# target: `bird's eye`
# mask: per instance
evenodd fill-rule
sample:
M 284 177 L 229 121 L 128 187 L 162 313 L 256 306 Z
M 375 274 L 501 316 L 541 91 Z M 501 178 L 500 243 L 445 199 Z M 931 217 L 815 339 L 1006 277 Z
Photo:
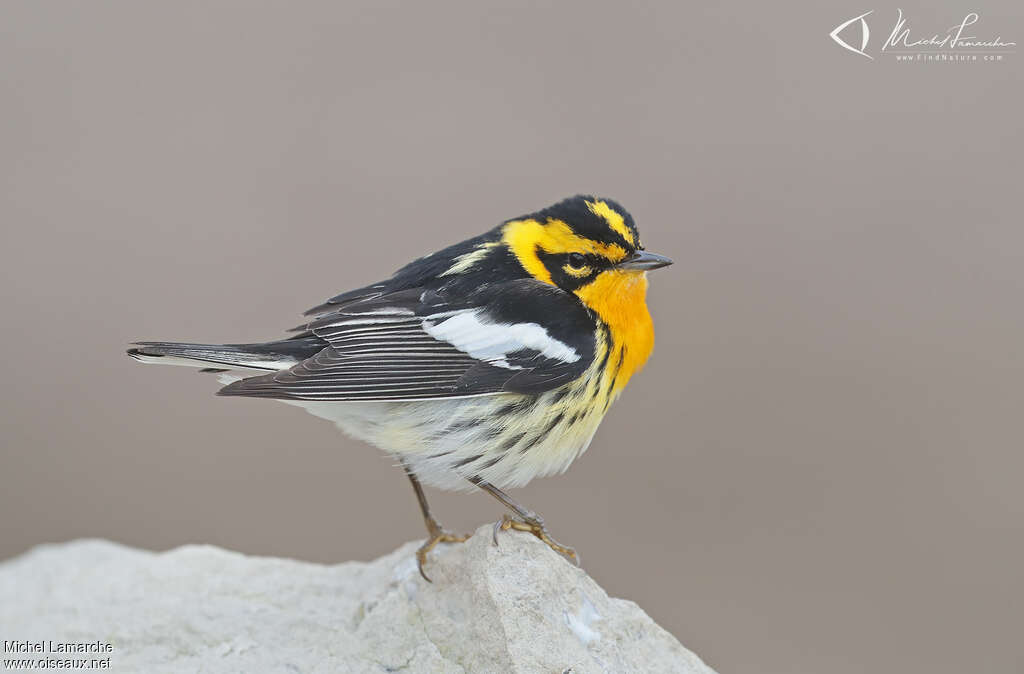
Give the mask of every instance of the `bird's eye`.
M 569 253 L 566 257 L 566 264 L 562 265 L 562 269 L 568 276 L 580 279 L 588 277 L 592 272 L 591 268 L 587 263 L 586 255 L 575 253 Z

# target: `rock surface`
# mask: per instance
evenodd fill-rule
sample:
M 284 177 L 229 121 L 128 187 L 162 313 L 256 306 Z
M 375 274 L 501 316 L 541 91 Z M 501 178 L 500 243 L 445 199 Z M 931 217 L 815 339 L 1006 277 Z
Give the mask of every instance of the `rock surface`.
M 157 554 L 102 541 L 88 540 L 39 547 L 0 565 L 0 641 L 110 643 L 110 654 L 73 657 L 110 657 L 110 672 L 544 672 L 580 674 L 594 672 L 670 672 L 715 674 L 631 601 L 610 598 L 594 581 L 528 534 L 501 534 L 499 548 L 492 545 L 490 527 L 483 527 L 466 544 L 438 546 L 427 568 L 435 583 L 426 583 L 416 572 L 414 541 L 370 563 L 351 562 L 328 566 L 283 559 L 250 557 L 208 546 L 188 546 Z M 17 654 L 21 658 L 68 657 L 62 654 Z

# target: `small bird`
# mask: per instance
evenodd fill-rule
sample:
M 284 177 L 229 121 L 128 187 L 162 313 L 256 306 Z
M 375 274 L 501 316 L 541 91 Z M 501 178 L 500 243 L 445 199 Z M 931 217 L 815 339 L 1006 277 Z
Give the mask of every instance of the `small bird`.
M 309 321 L 291 330 L 292 337 L 264 343 L 211 345 L 168 342 L 136 342 L 127 353 L 138 361 L 195 366 L 218 374 L 223 385 L 218 395 L 270 398 L 299 406 L 394 456 L 412 483 L 429 536 L 416 555 L 422 577 L 429 552 L 439 543 L 467 540 L 444 529 L 430 511 L 422 484 L 450 490 L 480 489 L 491 494 L 509 510 L 495 526 L 493 535 L 512 529 L 532 533 L 557 552 L 579 564 L 577 552 L 551 538 L 541 516 L 514 501 L 504 489 L 523 486 L 536 477 L 561 473 L 586 450 L 607 409 L 652 353 L 654 338 L 652 319 L 646 305 L 647 271 L 670 265 L 671 259 L 645 251 L 632 217 L 616 201 L 580 195 L 501 224 L 487 232 L 411 262 L 383 281 L 336 295 L 308 311 Z

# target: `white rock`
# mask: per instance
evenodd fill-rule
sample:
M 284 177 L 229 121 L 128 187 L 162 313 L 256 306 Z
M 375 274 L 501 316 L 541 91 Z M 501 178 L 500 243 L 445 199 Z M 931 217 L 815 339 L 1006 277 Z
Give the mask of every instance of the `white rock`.
M 630 601 L 610 598 L 593 580 L 526 533 L 502 532 L 499 547 L 492 545 L 490 527 L 483 527 L 465 544 L 439 546 L 431 555 L 428 571 L 435 583 L 425 583 L 417 573 L 412 542 L 372 562 L 326 566 L 283 559 L 250 557 L 209 546 L 187 546 L 162 553 L 146 552 L 95 539 L 40 547 L 0 565 L 0 640 L 111 643 L 110 670 L 117 672 L 508 672 L 535 673 L 648 672 L 715 673 Z M 104 655 L 6 654 L 2 657 L 100 657 Z

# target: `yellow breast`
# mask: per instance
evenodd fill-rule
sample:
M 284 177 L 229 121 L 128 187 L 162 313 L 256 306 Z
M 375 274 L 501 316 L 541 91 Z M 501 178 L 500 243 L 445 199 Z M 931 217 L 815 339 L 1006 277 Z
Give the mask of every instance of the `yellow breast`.
M 595 311 L 610 333 L 611 341 L 606 347 L 611 350 L 605 370 L 605 377 L 615 377 L 611 392 L 616 395 L 628 382 L 632 375 L 641 369 L 653 350 L 654 340 L 653 323 L 646 304 L 647 279 L 644 272 L 610 270 L 603 273 L 591 283 L 579 290 L 577 294 L 588 307 Z

